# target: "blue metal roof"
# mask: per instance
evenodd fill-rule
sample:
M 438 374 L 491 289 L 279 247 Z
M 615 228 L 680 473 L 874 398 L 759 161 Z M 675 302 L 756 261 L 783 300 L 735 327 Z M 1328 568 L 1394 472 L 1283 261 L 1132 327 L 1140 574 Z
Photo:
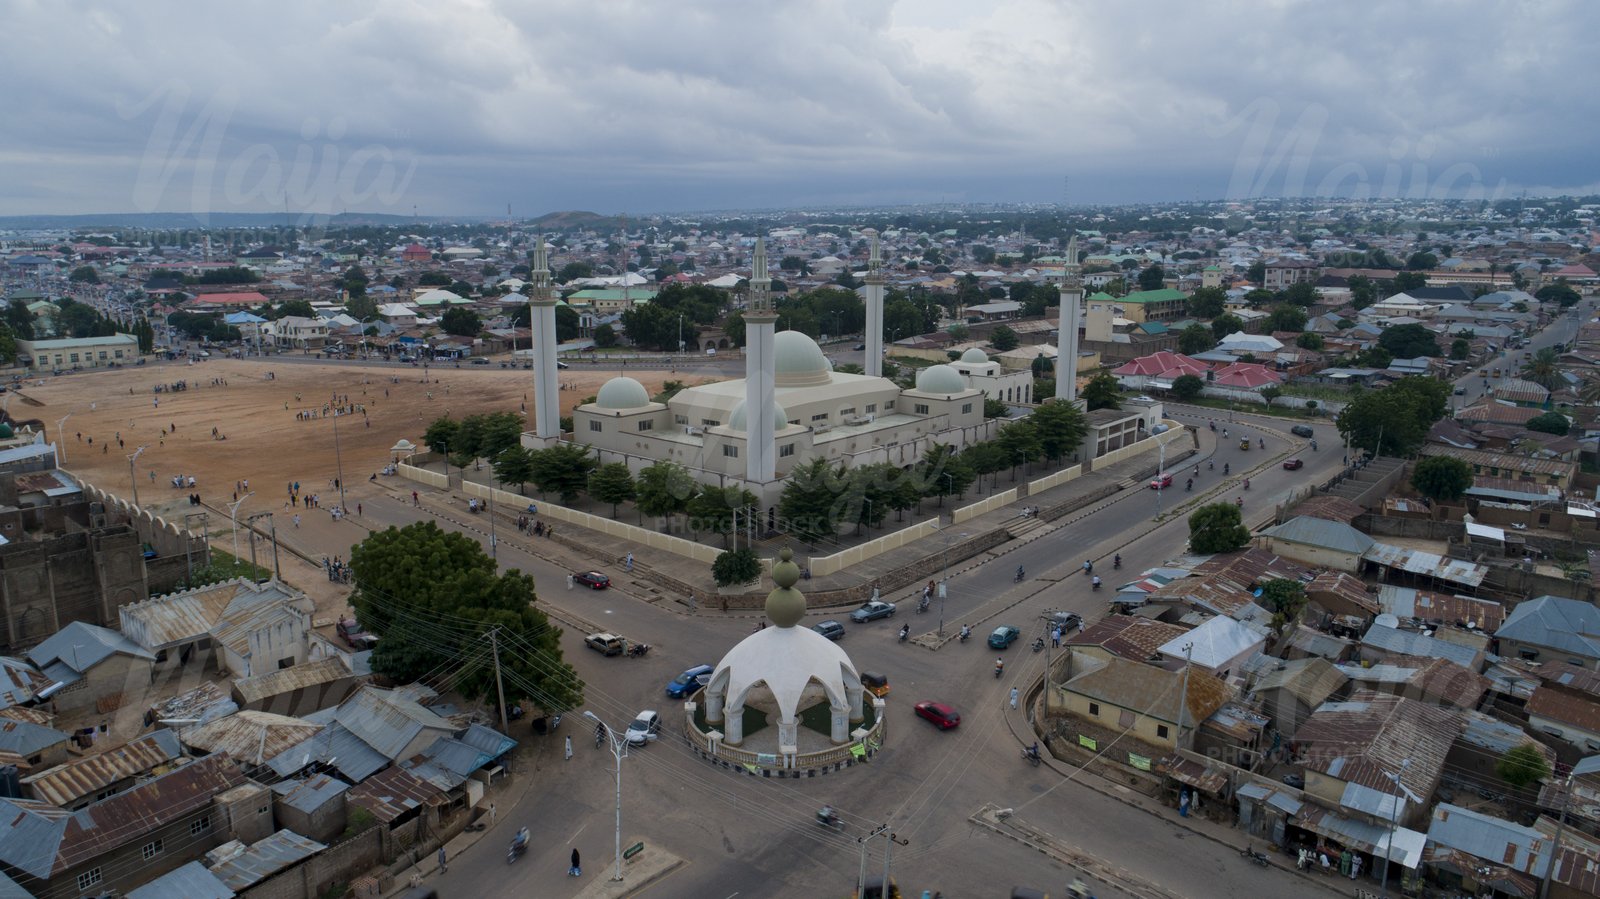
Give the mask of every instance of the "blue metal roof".
M 271 787 L 285 805 L 305 813 L 310 814 L 349 789 L 351 785 L 331 775 L 321 774 L 306 780 L 281 782 Z
M 12 879 L 0 871 L 0 899 L 34 899 L 33 895 L 25 890 Z
M 491 759 L 499 757 L 516 746 L 516 741 L 490 728 L 480 724 L 474 724 L 458 739 L 488 755 Z
M 47 748 L 67 741 L 71 737 L 63 732 L 39 725 L 7 718 L 0 720 L 0 750 L 15 753 L 22 756 L 30 756 Z
M 327 848 L 324 844 L 285 829 L 277 832 L 249 846 L 244 851 L 213 866 L 210 871 L 232 890 L 245 889 Z
M 126 899 L 168 899 L 179 896 L 189 899 L 233 899 L 236 894 L 199 861 L 192 861 L 129 892 Z
M 1585 634 L 1600 634 L 1600 610 L 1590 603 L 1559 597 L 1546 595 L 1517 604 L 1505 622 L 1496 632 L 1495 637 L 1544 646 L 1581 657 L 1600 658 L 1600 641 Z
M 317 756 L 319 760 L 330 763 L 341 773 L 353 782 L 359 783 L 389 764 L 390 759 L 368 745 L 355 735 L 338 723 L 333 723 L 324 729 L 315 739 L 315 744 L 319 749 Z
M 58 662 L 81 674 L 113 654 L 121 653 L 153 661 L 154 655 L 126 638 L 119 632 L 80 621 L 74 621 L 28 652 L 29 660 L 42 669 Z

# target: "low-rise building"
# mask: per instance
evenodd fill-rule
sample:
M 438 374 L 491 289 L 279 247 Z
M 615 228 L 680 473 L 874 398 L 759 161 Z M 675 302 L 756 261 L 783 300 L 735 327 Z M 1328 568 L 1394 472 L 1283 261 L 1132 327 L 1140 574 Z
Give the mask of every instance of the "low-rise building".
M 1231 690 L 1220 680 L 1202 671 L 1173 671 L 1120 658 L 1098 659 L 1069 653 L 1069 677 L 1055 686 L 1058 695 L 1050 704 L 1099 729 L 1125 732 L 1142 743 L 1168 750 L 1189 745 L 1189 733 L 1231 698 Z
M 70 810 L 75 810 L 125 791 L 139 782 L 172 769 L 183 763 L 182 749 L 175 731 L 164 729 L 152 732 L 121 746 L 69 761 L 24 777 L 21 783 L 26 797 Z
M 133 335 L 120 333 L 101 337 L 67 338 L 47 340 L 17 340 L 17 361 L 31 372 L 104 368 L 112 364 L 132 364 L 140 357 L 138 339 Z
M 105 713 L 121 706 L 127 693 L 148 687 L 155 656 L 115 631 L 82 622 L 73 622 L 28 652 L 28 658 L 53 683 L 40 693 L 40 698 L 48 700 L 58 713 L 89 711 Z
M 1592 670 L 1600 670 L 1600 610 L 1590 603 L 1560 597 L 1545 595 L 1517 604 L 1505 622 L 1494 632 L 1499 655 L 1554 665 L 1570 665 Z
M 1360 570 L 1363 554 L 1377 541 L 1348 524 L 1305 516 L 1298 516 L 1284 523 L 1266 530 L 1257 538 L 1265 549 L 1284 555 L 1308 565 L 1323 567 L 1354 573 Z

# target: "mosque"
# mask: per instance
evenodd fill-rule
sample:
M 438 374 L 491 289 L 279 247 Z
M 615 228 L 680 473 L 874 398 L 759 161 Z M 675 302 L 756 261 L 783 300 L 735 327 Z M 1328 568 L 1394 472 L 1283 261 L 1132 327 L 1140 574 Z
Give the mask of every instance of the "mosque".
M 877 236 L 872 232 L 866 294 L 865 374 L 838 373 L 813 339 L 796 330 L 776 333 L 764 239 L 756 242 L 746 315 L 746 377 L 683 389 L 664 403 L 653 401 L 643 384 L 622 375 L 603 384 L 594 401 L 574 409 L 572 440 L 590 446 L 602 462 L 624 461 L 635 473 L 661 460 L 682 464 L 699 482 L 723 486 L 743 485 L 769 508 L 777 502 L 786 476 L 797 466 L 822 457 L 847 469 L 886 462 L 903 468 L 915 464 L 932 445 L 946 445 L 956 450 L 993 438 L 1003 421 L 984 418 L 984 399 L 995 391 L 999 367 L 979 350 L 970 350 L 959 361 L 923 368 L 909 390 L 882 376 L 884 280 Z M 523 437 L 526 446 L 543 447 L 560 438 L 555 369 L 554 300 L 543 239 L 537 244 L 531 277 L 535 367 L 535 429 Z M 1069 361 L 1057 382 L 1056 398 L 1075 403 L 1077 326 L 1063 326 L 1058 358 Z M 1062 322 L 1077 323 L 1082 292 L 1073 265 L 1062 283 Z M 1136 412 L 1125 430 L 1132 435 L 1145 424 Z M 1075 237 L 1067 258 L 1076 258 Z

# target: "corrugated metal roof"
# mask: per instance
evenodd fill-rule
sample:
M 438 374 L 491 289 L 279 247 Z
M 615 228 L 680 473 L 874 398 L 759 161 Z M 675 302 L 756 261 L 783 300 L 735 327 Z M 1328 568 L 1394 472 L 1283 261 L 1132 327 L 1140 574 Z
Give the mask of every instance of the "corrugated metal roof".
M 516 746 L 515 740 L 489 727 L 474 722 L 459 739 L 463 742 L 477 749 L 492 759 L 497 758 Z
M 278 831 L 211 867 L 210 871 L 232 890 L 242 890 L 302 861 L 327 848 L 324 844 L 285 829 Z
M 400 767 L 388 769 L 353 787 L 347 794 L 347 800 L 350 805 L 368 810 L 379 821 L 386 824 L 399 818 L 409 811 L 429 803 L 442 795 L 444 791 Z
M 1429 842 L 1465 852 L 1492 864 L 1505 866 L 1524 873 L 1542 875 L 1551 844 L 1548 837 L 1536 830 L 1518 825 L 1510 821 L 1442 802 L 1434 809 L 1432 821 L 1427 834 Z
M 310 814 L 328 802 L 351 788 L 350 784 L 328 774 L 320 774 L 306 780 L 294 781 L 286 781 L 273 785 L 273 790 L 284 804 L 305 813 Z
M 332 723 L 327 726 L 310 747 L 316 750 L 313 754 L 315 760 L 329 762 L 348 779 L 359 784 L 390 763 L 391 759 L 371 747 L 340 724 Z
M 171 899 L 176 896 L 185 899 L 233 899 L 235 892 L 229 888 L 199 861 L 192 861 L 127 893 L 127 899 Z
M 1496 601 L 1426 591 L 1389 584 L 1379 586 L 1378 601 L 1382 611 L 1404 619 L 1412 618 L 1442 624 L 1467 623 L 1491 632 L 1497 629 L 1505 619 L 1505 607 Z
M 28 702 L 34 698 L 37 692 L 49 686 L 50 682 L 44 675 L 33 666 L 22 659 L 0 656 L 0 709 Z
M 1600 610 L 1590 603 L 1547 595 L 1523 602 L 1515 606 L 1506 621 L 1496 632 L 1495 637 L 1552 648 L 1571 655 L 1600 660 Z
M 220 685 L 208 681 L 193 689 L 152 706 L 151 711 L 158 721 L 184 722 L 173 725 L 181 727 L 191 724 L 202 724 L 238 712 L 238 707 Z
M 186 746 L 208 753 L 226 752 L 240 762 L 251 765 L 262 765 L 313 738 L 322 728 L 299 719 L 265 712 L 245 710 L 210 723 L 185 729 L 180 736 Z
M 1469 669 L 1476 669 L 1478 652 L 1470 647 L 1413 632 L 1374 623 L 1363 636 L 1362 641 L 1365 646 L 1388 652 L 1424 658 L 1442 658 Z
M 176 646 L 205 636 L 244 584 L 241 580 L 209 585 L 181 593 L 167 595 L 121 606 L 119 612 L 122 633 L 140 645 L 152 651 Z
M 119 781 L 147 773 L 180 757 L 181 749 L 176 732 L 163 729 L 148 734 L 119 747 L 66 763 L 22 779 L 22 783 L 39 799 L 64 807 L 95 794 Z
M 373 748 L 391 760 L 396 760 L 410 742 L 424 729 L 435 729 L 446 735 L 456 729 L 449 722 L 423 706 L 392 691 L 365 686 L 339 706 L 335 717 L 338 722 Z
M 353 674 L 340 657 L 334 656 L 248 678 L 242 678 L 234 680 L 234 689 L 245 703 L 259 702 L 280 694 L 334 682 Z
M 270 602 L 257 602 L 241 610 L 236 600 L 211 629 L 212 639 L 244 658 L 251 657 L 250 639 L 252 635 L 263 630 L 282 625 L 298 626 L 309 633 L 311 626 L 311 617 L 309 613 L 297 607 L 290 600 L 276 599 Z
M 119 632 L 80 621 L 74 621 L 28 652 L 28 658 L 36 667 L 47 668 L 59 662 L 79 674 L 87 671 L 111 655 L 120 653 L 153 661 L 154 655 L 126 638 Z
M 1216 616 L 1190 631 L 1173 638 L 1158 649 L 1158 653 L 1176 659 L 1189 657 L 1192 663 L 1203 668 L 1215 670 L 1246 651 L 1263 643 L 1264 636 L 1228 617 Z
M 51 728 L 6 718 L 0 720 L 0 751 L 10 752 L 25 757 L 38 753 L 49 747 L 64 743 L 71 737 L 67 734 Z
M 1374 543 L 1373 538 L 1344 523 L 1310 516 L 1298 516 L 1280 525 L 1267 529 L 1264 534 L 1275 539 L 1358 555 L 1366 552 Z
M 34 899 L 33 895 L 24 889 L 13 880 L 0 871 L 0 899 Z
M 1294 736 L 1303 766 L 1346 782 L 1357 783 L 1380 792 L 1395 794 L 1399 791 L 1391 777 L 1398 774 L 1407 790 L 1426 798 L 1437 785 L 1446 755 L 1464 724 L 1457 711 L 1367 690 L 1356 692 L 1352 701 L 1323 703 Z

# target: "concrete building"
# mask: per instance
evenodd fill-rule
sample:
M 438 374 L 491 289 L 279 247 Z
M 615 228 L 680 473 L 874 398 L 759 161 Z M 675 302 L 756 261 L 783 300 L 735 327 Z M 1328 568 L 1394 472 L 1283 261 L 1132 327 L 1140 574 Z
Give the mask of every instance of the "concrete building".
M 172 770 L 185 763 L 176 730 L 160 729 L 116 748 L 66 762 L 23 778 L 22 784 L 25 797 L 66 809 L 76 810 L 125 791 L 136 784 Z
M 320 319 L 295 316 L 286 316 L 282 318 L 264 323 L 260 327 L 264 340 L 279 349 L 288 349 L 317 350 L 326 345 L 328 337 L 328 323 Z
M 1516 605 L 1507 619 L 1495 632 L 1499 655 L 1529 661 L 1600 671 L 1600 611 L 1591 603 L 1547 595 L 1527 600 Z
M 1007 371 L 1000 362 L 994 361 L 979 348 L 965 350 L 959 360 L 949 364 L 965 379 L 967 387 L 983 391 L 985 398 L 1009 404 L 1030 404 L 1034 401 L 1033 390 L 1033 378 L 1031 370 Z
M 1174 671 L 1118 657 L 1096 659 L 1070 652 L 1067 678 L 1056 686 L 1058 695 L 1050 705 L 1066 710 L 1067 714 L 1102 730 L 1125 732 L 1145 744 L 1170 750 L 1189 744 L 1188 734 L 1232 697 L 1227 684 L 1202 671 Z
M 1282 258 L 1267 261 L 1264 266 L 1263 287 L 1268 290 L 1281 291 L 1296 283 L 1316 283 L 1320 276 L 1320 267 L 1316 262 L 1305 259 L 1291 259 Z
M 27 652 L 29 660 L 53 682 L 40 693 L 40 698 L 48 700 L 59 714 L 79 712 L 107 712 L 120 706 L 128 692 L 148 687 L 155 656 L 115 631 L 82 622 L 72 622 L 45 641 Z
M 319 774 L 304 780 L 288 780 L 273 785 L 275 818 L 279 826 L 319 841 L 331 842 L 343 831 L 347 824 L 346 794 L 351 785 L 329 774 Z
M 1300 516 L 1264 531 L 1258 538 L 1264 548 L 1308 565 L 1331 568 L 1352 573 L 1359 571 L 1363 554 L 1376 542 L 1369 536 L 1343 523 L 1305 516 Z
M 111 364 L 133 364 L 140 355 L 137 337 L 121 333 L 102 337 L 68 338 L 48 340 L 16 340 L 18 363 L 31 372 L 104 368 Z
M 132 526 L 104 525 L 69 531 L 67 522 L 79 519 L 68 510 L 55 506 L 32 509 L 0 510 L 0 532 L 8 541 L 0 547 L 0 645 L 12 651 L 40 641 L 73 621 L 115 624 L 119 606 L 148 596 L 148 584 L 142 542 Z

